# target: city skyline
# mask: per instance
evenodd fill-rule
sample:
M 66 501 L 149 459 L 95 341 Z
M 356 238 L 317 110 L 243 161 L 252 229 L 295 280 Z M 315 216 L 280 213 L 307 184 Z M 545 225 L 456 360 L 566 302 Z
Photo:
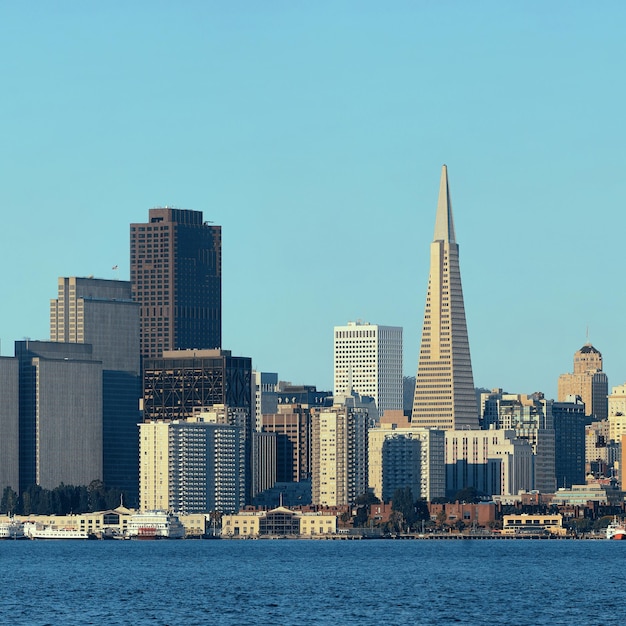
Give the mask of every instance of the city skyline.
M 611 388 L 626 381 L 626 343 L 617 320 L 625 298 L 615 286 L 623 220 L 623 129 L 611 121 L 619 118 L 625 88 L 616 80 L 624 45 L 619 26 L 626 12 L 621 3 L 607 2 L 614 19 L 607 24 L 603 12 L 572 3 L 467 6 L 419 6 L 400 2 L 384 14 L 372 3 L 348 3 L 331 11 L 326 6 L 229 9 L 191 3 L 185 10 L 137 3 L 121 16 L 115 7 L 41 8 L 35 20 L 27 7 L 2 7 L 3 52 L 20 61 L 7 68 L 2 160 L 5 224 L 0 241 L 7 258 L 19 258 L 5 285 L 5 301 L 28 305 L 3 308 L 0 321 L 1 354 L 12 355 L 14 340 L 48 337 L 47 305 L 59 275 L 129 279 L 128 224 L 142 220 L 148 208 L 166 205 L 199 211 L 224 229 L 223 347 L 252 358 L 255 369 L 279 372 L 281 378 L 329 389 L 332 385 L 332 328 L 352 319 L 404 328 L 404 375 L 415 375 L 424 295 L 414 285 L 427 277 L 435 176 L 444 161 L 453 169 L 455 203 L 464 208 L 456 223 L 463 240 L 464 294 L 476 386 L 526 393 L 541 391 L 556 399 L 558 376 L 569 369 L 571 354 L 588 340 L 602 352 Z M 333 251 L 350 246 L 367 251 L 341 265 Z M 445 23 L 451 44 L 442 49 L 437 26 Z M 161 35 L 171 43 L 165 49 L 154 44 Z M 294 315 L 293 302 L 307 302 Z

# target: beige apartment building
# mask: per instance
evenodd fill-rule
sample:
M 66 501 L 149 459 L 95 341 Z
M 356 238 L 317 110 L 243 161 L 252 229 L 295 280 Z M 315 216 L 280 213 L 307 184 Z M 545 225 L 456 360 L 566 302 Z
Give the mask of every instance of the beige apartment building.
M 385 502 L 391 501 L 395 489 L 410 487 L 415 498 L 423 498 L 430 502 L 434 497 L 445 497 L 445 448 L 444 431 L 413 426 L 401 411 L 387 411 L 382 417 L 377 427 L 368 429 L 368 484 L 375 496 Z
M 369 412 L 366 404 L 362 403 L 359 395 L 354 395 L 337 398 L 335 406 L 311 409 L 312 441 L 312 496 L 313 504 L 332 506 L 352 504 L 356 498 L 367 492 L 367 434 L 369 422 Z

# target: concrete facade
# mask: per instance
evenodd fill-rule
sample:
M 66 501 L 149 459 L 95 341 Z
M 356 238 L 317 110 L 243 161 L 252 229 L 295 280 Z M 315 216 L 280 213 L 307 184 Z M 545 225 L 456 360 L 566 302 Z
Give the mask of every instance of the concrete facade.
M 19 489 L 19 363 L 17 359 L 9 357 L 0 357 L 0 496 L 6 487 L 12 488 L 16 493 Z
M 402 409 L 402 384 L 403 368 L 402 327 L 385 326 L 358 321 L 334 327 L 334 395 L 345 393 L 351 389 L 363 396 L 373 397 L 380 415 L 385 410 Z
M 20 368 L 20 490 L 34 483 L 46 489 L 53 489 L 62 483 L 69 485 L 88 485 L 94 480 L 102 480 L 102 362 L 91 359 L 92 346 L 88 344 L 75 344 L 48 342 L 19 341 L 14 344 Z
M 129 504 L 136 505 L 138 501 L 138 438 L 137 423 L 140 418 L 139 410 L 140 386 L 139 304 L 131 300 L 131 283 L 126 281 L 71 277 L 60 277 L 58 281 L 58 297 L 50 302 L 50 337 L 53 342 L 88 344 L 92 345 L 92 358 L 102 362 L 103 373 L 102 386 L 103 410 L 103 480 L 108 487 L 122 489 L 125 493 Z

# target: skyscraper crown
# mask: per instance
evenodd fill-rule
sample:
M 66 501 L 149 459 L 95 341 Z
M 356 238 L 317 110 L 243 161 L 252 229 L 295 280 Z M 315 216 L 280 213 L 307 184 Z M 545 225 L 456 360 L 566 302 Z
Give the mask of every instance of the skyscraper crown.
M 444 241 L 455 242 L 455 234 L 452 208 L 448 184 L 447 167 L 444 163 L 442 169 L 436 219 L 435 224 L 434 241 Z

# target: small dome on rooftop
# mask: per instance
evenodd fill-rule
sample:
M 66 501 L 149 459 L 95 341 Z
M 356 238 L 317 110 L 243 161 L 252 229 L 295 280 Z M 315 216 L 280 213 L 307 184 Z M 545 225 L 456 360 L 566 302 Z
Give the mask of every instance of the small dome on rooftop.
M 590 343 L 586 343 L 579 351 L 580 353 L 585 354 L 602 354 Z

